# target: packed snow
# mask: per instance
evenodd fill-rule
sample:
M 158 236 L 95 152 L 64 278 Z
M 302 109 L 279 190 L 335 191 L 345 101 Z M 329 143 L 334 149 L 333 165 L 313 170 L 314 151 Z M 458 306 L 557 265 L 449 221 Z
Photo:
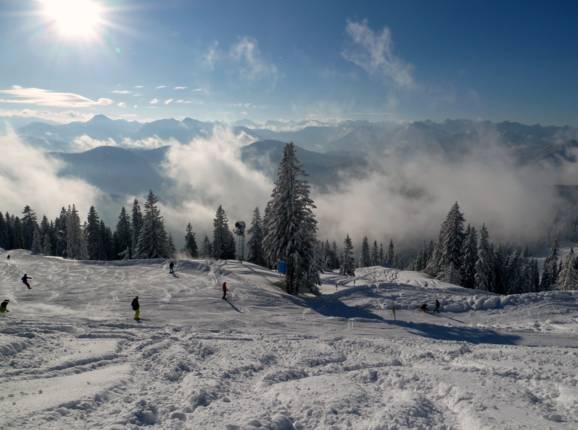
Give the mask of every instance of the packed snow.
M 553 292 L 501 297 L 433 280 L 421 273 L 375 267 L 358 269 L 354 278 L 331 273 L 323 275 L 322 296 L 291 297 L 281 290 L 283 278 L 276 273 L 251 264 L 234 261 L 179 260 L 174 275 L 168 274 L 168 260 L 145 260 L 103 263 L 34 256 L 25 251 L 11 251 L 9 261 L 0 255 L 0 300 L 10 299 L 9 312 L 0 317 L 0 429 L 169 429 L 372 429 L 578 429 L 578 292 Z M 133 321 L 129 302 L 138 294 L 143 322 Z M 440 301 L 441 313 L 423 313 L 418 307 L 426 302 L 432 310 L 436 299 Z M 225 280 L 230 288 L 230 300 L 221 300 L 221 284 Z M 30 291 L 19 280 L 25 272 L 32 277 Z

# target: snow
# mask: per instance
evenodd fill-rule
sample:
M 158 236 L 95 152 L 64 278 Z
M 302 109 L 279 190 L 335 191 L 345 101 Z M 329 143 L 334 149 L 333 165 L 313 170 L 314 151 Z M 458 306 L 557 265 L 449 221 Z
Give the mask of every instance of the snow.
M 280 275 L 251 264 L 234 261 L 183 260 L 177 263 L 175 276 L 169 275 L 167 261 L 154 260 L 102 263 L 33 256 L 24 251 L 12 251 L 10 263 L 0 257 L 0 298 L 10 298 L 9 313 L 0 317 L 0 429 L 138 429 L 384 429 L 573 429 L 578 427 L 578 292 L 553 292 L 501 297 L 429 279 L 426 275 L 378 267 L 357 269 L 355 278 L 331 273 L 323 274 L 322 297 L 293 297 L 282 293 Z M 417 308 L 426 301 L 431 307 L 437 298 L 443 304 L 441 314 L 425 314 Z M 133 322 L 130 301 L 139 294 L 143 322 Z M 221 299 L 220 284 L 226 280 L 230 288 L 230 302 Z M 19 280 L 25 271 L 32 277 L 30 291 Z M 390 307 L 396 306 L 396 320 Z

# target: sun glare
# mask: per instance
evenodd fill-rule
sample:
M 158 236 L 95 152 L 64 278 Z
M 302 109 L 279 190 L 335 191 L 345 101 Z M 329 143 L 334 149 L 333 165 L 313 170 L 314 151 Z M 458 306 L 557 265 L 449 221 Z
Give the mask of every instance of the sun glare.
M 96 37 L 103 18 L 102 16 L 103 10 L 101 5 L 95 1 L 91 0 L 41 0 L 44 15 L 50 23 L 58 32 L 63 37 L 74 39 L 92 39 Z

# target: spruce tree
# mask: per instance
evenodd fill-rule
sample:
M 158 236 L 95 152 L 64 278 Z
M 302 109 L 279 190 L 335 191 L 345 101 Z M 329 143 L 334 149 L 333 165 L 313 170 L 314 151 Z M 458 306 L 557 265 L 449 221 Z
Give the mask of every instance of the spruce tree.
M 578 288 L 578 274 L 576 270 L 577 262 L 578 260 L 572 248 L 566 257 L 565 257 L 559 277 L 558 282 L 558 288 L 565 291 L 574 290 Z
M 202 245 L 201 251 L 202 257 L 206 258 L 210 258 L 213 256 L 213 252 L 212 245 L 208 236 L 206 234 L 205 236 Z
M 82 229 L 78 212 L 74 204 L 66 212 L 66 258 L 73 259 L 83 259 L 87 258 L 86 244 L 83 230 Z
M 463 255 L 463 262 L 461 278 L 462 278 L 462 286 L 468 288 L 475 288 L 475 283 L 476 263 L 478 259 L 478 245 L 477 230 L 473 227 L 468 225 L 465 236 Z
M 31 245 L 31 252 L 33 255 L 37 255 L 42 254 L 42 239 L 39 226 L 35 226 L 34 229 L 33 235 L 33 239 Z
M 131 258 L 135 258 L 137 252 L 137 248 L 143 223 L 143 216 L 141 210 L 140 205 L 137 199 L 134 199 L 133 204 L 131 220 L 131 231 L 132 235 L 131 240 Z
M 212 243 L 213 257 L 217 259 L 235 259 L 235 244 L 233 235 L 229 228 L 227 215 L 221 205 L 218 206 L 215 217 L 213 221 L 213 241 Z
M 67 256 L 67 230 L 66 232 L 67 218 L 68 214 L 67 210 L 63 207 L 58 218 L 54 221 L 55 239 L 55 247 L 54 251 L 55 255 L 60 256 L 66 258 Z
M 369 243 L 367 236 L 364 236 L 363 241 L 362 239 L 361 260 L 361 266 L 364 267 L 368 267 L 372 265 L 370 252 Z
M 266 264 L 265 255 L 263 247 L 264 233 L 262 220 L 260 215 L 259 208 L 255 208 L 250 227 L 248 231 L 250 237 L 248 241 L 248 261 L 261 266 L 265 266 Z
M 170 252 L 168 238 L 164 225 L 164 222 L 158 207 L 158 197 L 150 190 L 144 205 L 144 212 L 142 224 L 137 244 L 135 258 L 143 259 L 158 258 L 170 258 Z
M 438 259 L 439 271 L 435 276 L 444 281 L 460 285 L 461 283 L 461 272 L 463 261 L 464 225 L 464 217 L 460 210 L 458 203 L 455 202 L 442 225 L 440 232 L 440 239 L 438 245 Z
M 103 249 L 102 236 L 101 232 L 100 219 L 94 206 L 91 206 L 87 218 L 86 236 L 88 255 L 88 259 L 93 260 L 104 260 Z
M 489 234 L 485 225 L 482 225 L 480 232 L 480 237 L 478 249 L 478 258 L 476 263 L 475 284 L 475 288 L 492 292 L 494 289 L 494 258 L 492 249 L 489 240 Z
M 313 211 L 315 207 L 313 201 L 310 197 L 310 186 L 303 178 L 305 174 L 296 156 L 294 144 L 290 143 L 285 146 L 282 160 L 279 166 L 274 188 L 268 206 L 270 211 L 267 215 L 266 232 L 264 243 L 265 255 L 268 260 L 274 262 L 281 260 L 286 261 L 286 291 L 290 294 L 298 295 L 303 288 L 314 289 L 316 278 L 313 273 L 312 265 L 314 265 L 317 224 Z
M 22 232 L 23 242 L 22 247 L 25 249 L 31 249 L 34 233 L 34 232 L 37 227 L 37 218 L 35 213 L 30 206 L 26 205 L 23 210 L 22 225 Z
M 133 236 L 130 219 L 126 210 L 125 207 L 122 207 L 118 219 L 115 233 L 114 234 L 114 254 L 115 258 L 128 259 L 132 258 L 132 238 Z
M 376 266 L 380 265 L 379 254 L 379 250 L 377 241 L 374 241 L 372 246 L 371 255 L 371 264 L 372 266 Z
M 552 246 L 550 255 L 545 259 L 540 286 L 541 291 L 549 291 L 555 288 L 558 279 L 559 271 L 559 265 L 558 261 L 559 257 L 559 249 L 558 240 L 555 240 Z
M 355 276 L 355 263 L 353 253 L 353 245 L 351 239 L 349 235 L 347 235 L 344 241 L 344 247 L 343 254 L 341 260 L 340 274 L 347 276 Z
M 395 263 L 395 251 L 394 244 L 392 239 L 390 239 L 387 252 L 385 259 L 385 262 L 386 266 L 390 267 L 394 267 Z
M 198 250 L 195 233 L 193 231 L 191 223 L 188 223 L 186 228 L 185 241 L 185 245 L 184 249 L 188 256 L 192 258 L 198 258 Z

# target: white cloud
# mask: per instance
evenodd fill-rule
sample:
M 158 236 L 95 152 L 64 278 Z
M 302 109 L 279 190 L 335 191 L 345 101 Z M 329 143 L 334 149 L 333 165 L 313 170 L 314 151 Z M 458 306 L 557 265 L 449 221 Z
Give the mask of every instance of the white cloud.
M 66 178 L 57 176 L 62 165 L 44 153 L 26 144 L 12 131 L 0 136 L 0 147 L 2 147 L 2 157 L 0 157 L 0 200 L 2 204 L 2 209 L 15 213 L 20 213 L 24 204 L 28 204 L 40 214 L 55 216 L 59 213 L 61 207 L 74 203 L 81 213 L 86 213 L 90 205 L 95 203 L 100 195 L 100 191 L 78 179 Z
M 132 91 L 128 90 L 113 90 L 112 93 L 117 94 L 123 95 L 127 95 L 132 93 Z
M 82 135 L 75 138 L 72 143 L 71 148 L 74 151 L 81 152 L 89 150 L 95 148 L 103 146 L 118 146 L 115 140 L 111 138 L 103 140 L 95 139 L 87 135 Z
M 350 46 L 342 52 L 342 56 L 347 60 L 358 66 L 371 75 L 378 75 L 391 80 L 399 87 L 410 88 L 414 86 L 414 80 L 412 74 L 412 66 L 395 55 L 393 51 L 393 42 L 390 29 L 386 26 L 380 31 L 373 31 L 368 25 L 366 20 L 359 22 L 349 21 L 346 26 L 346 30 L 350 40 Z
M 135 85 L 134 88 L 137 89 L 141 89 L 145 87 L 142 85 Z
M 117 103 L 117 106 L 122 108 L 126 108 L 127 106 L 128 105 L 124 102 L 121 102 Z
M 247 36 L 243 36 L 230 46 L 229 50 L 220 50 L 218 42 L 214 42 L 208 49 L 203 58 L 205 64 L 212 70 L 221 62 L 235 65 L 238 69 L 240 78 L 251 81 L 266 79 L 276 80 L 279 76 L 279 72 L 277 66 L 265 58 L 259 47 L 258 42 L 255 38 Z
M 175 90 L 180 91 L 185 90 L 189 87 L 186 86 L 176 86 L 172 89 Z
M 158 104 L 161 101 L 157 98 L 154 98 L 150 100 L 149 104 L 154 105 Z
M 207 89 L 203 88 L 195 88 L 190 91 L 194 93 L 199 93 L 205 95 L 206 95 L 210 92 Z
M 160 85 L 154 88 L 157 90 L 163 89 L 167 88 L 167 85 Z
M 30 104 L 38 106 L 57 107 L 65 107 L 80 108 L 98 106 L 105 106 L 110 105 L 114 102 L 108 98 L 100 98 L 96 100 L 91 99 L 78 94 L 72 93 L 59 92 L 37 88 L 25 88 L 16 85 L 9 89 L 4 89 L 0 90 L 0 94 L 6 95 L 10 97 L 6 99 L 0 99 L 0 103 L 23 104 Z
M 165 105 L 167 105 L 171 104 L 174 100 L 175 99 L 170 98 L 168 100 L 167 98 L 164 102 Z

